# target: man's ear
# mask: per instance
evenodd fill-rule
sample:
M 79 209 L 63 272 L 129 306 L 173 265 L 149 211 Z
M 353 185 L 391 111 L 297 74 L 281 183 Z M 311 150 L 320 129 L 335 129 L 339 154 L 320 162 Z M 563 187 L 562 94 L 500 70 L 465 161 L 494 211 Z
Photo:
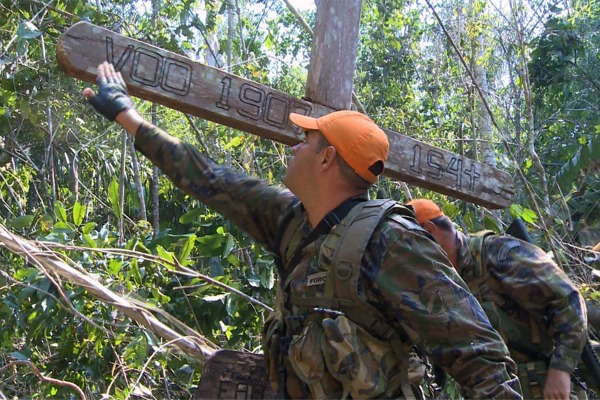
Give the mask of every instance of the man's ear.
M 332 146 L 327 146 L 322 153 L 321 165 L 323 169 L 327 169 L 328 168 L 332 165 L 334 161 L 337 156 L 337 152 L 335 148 Z
M 433 234 L 436 229 L 437 228 L 435 224 L 429 220 L 427 221 L 426 221 L 421 224 L 422 226 L 428 233 Z

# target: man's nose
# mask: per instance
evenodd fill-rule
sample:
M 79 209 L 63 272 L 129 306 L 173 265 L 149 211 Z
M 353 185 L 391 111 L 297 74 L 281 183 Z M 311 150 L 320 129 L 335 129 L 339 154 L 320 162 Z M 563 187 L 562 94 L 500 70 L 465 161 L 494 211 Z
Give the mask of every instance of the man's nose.
M 292 148 L 292 154 L 295 155 L 296 151 L 297 153 L 298 148 L 301 143 L 299 143 L 295 145 Z

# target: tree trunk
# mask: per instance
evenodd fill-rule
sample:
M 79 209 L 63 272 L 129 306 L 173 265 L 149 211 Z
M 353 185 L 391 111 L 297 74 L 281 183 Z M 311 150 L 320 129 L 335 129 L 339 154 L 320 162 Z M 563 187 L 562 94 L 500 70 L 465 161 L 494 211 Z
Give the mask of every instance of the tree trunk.
M 338 110 L 350 109 L 352 104 L 353 82 L 357 52 L 358 37 L 362 0 L 316 0 L 317 11 L 315 27 L 307 81 L 306 96 L 309 100 Z

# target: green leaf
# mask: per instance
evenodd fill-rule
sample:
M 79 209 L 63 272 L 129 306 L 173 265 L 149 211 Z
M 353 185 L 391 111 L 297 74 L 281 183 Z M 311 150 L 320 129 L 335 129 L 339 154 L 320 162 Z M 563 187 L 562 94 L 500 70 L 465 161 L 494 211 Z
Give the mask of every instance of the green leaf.
M 184 243 L 180 250 L 177 258 L 182 265 L 188 265 L 192 263 L 192 261 L 188 259 L 191 252 L 194 249 L 196 241 L 196 234 L 191 234 Z
M 121 210 L 119 204 L 119 185 L 116 179 L 113 179 L 109 185 L 108 190 L 108 197 L 112 207 L 113 213 L 119 221 L 122 217 Z
M 56 201 L 53 208 L 54 214 L 56 218 L 58 221 L 66 223 L 67 221 L 67 217 L 66 210 L 63 205 L 60 201 Z
M 11 357 L 17 359 L 15 360 L 24 361 L 28 361 L 29 359 L 29 358 L 20 352 L 14 351 L 16 352 L 13 352 L 9 353 Z
M 95 222 L 88 222 L 83 226 L 82 231 L 84 234 L 88 234 L 95 228 L 96 224 Z
M 17 37 L 21 39 L 26 39 L 24 40 L 36 38 L 42 35 L 42 32 L 32 23 L 28 21 L 24 21 L 26 22 L 22 22 L 18 25 L 17 32 Z
M 34 277 L 38 275 L 38 270 L 35 268 L 23 268 L 17 270 L 14 275 L 17 280 L 27 281 L 31 281 Z
M 535 223 L 537 219 L 537 217 L 536 213 L 532 210 L 525 208 L 523 211 L 522 218 L 524 221 L 531 224 L 531 223 Z
M 222 257 L 225 258 L 230 254 L 234 246 L 234 239 L 232 235 L 231 234 L 227 234 L 226 236 L 227 238 L 223 252 Z
M 21 229 L 30 227 L 35 216 L 31 215 L 25 215 L 12 219 L 11 219 L 9 223 L 12 228 L 17 229 Z
M 224 270 L 220 257 L 212 257 L 208 260 L 210 276 L 213 277 L 218 277 L 223 276 L 224 272 Z
M 484 228 L 490 230 L 492 230 L 496 232 L 500 232 L 500 228 L 496 222 L 496 220 L 486 215 L 484 219 Z
M 66 222 L 57 222 L 54 226 L 54 227 L 52 231 L 56 233 L 66 233 L 64 234 L 72 235 L 74 232 L 73 228 Z
M 515 204 L 511 204 L 509 208 L 509 212 L 511 216 L 514 219 L 523 217 L 522 216 L 523 212 L 523 208 L 521 205 L 514 203 Z
M 175 268 L 173 264 L 175 263 L 175 257 L 173 253 L 166 250 L 160 245 L 157 245 L 156 250 L 158 254 L 158 256 L 168 262 L 164 263 L 165 267 L 170 270 L 174 270 Z
M 110 259 L 109 261 L 108 270 L 111 274 L 115 276 L 119 276 L 123 263 L 121 260 L 114 259 Z
M 83 233 L 82 238 L 84 242 L 87 247 L 95 248 L 98 247 L 98 246 L 95 240 L 88 234 L 84 234 Z
M 600 135 L 591 137 L 593 138 L 587 143 L 581 146 L 573 157 L 565 164 L 561 168 L 556 177 L 556 181 L 562 193 L 569 193 L 575 187 L 577 187 L 581 176 L 585 176 L 585 172 L 593 168 L 600 158 Z
M 260 277 L 253 274 L 248 278 L 248 283 L 249 283 L 251 287 L 259 288 L 260 286 L 261 280 L 260 282 Z
M 87 207 L 82 205 L 77 201 L 76 201 L 73 207 L 73 222 L 77 227 L 81 225 L 87 209 Z
M 203 212 L 202 208 L 197 207 L 191 210 L 186 213 L 179 218 L 179 222 L 183 224 L 186 224 L 191 223 L 197 221 L 199 217 L 202 213 Z
M 223 246 L 227 239 L 223 235 L 217 234 L 207 235 L 198 237 L 199 249 L 202 255 L 210 257 L 219 255 L 220 257 L 223 253 Z

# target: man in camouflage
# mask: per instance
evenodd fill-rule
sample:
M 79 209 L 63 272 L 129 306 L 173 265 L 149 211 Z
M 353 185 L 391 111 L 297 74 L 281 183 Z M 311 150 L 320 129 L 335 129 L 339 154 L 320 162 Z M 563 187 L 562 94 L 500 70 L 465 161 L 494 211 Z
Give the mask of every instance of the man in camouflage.
M 379 352 L 378 346 L 386 346 L 384 338 L 374 337 L 360 327 L 360 321 L 350 321 L 338 310 L 317 307 L 307 310 L 289 299 L 323 295 L 327 285 L 320 277 L 329 255 L 322 252 L 321 246 L 329 236 L 322 221 L 335 225 L 336 210 L 345 204 L 361 204 L 366 201 L 368 189 L 382 171 L 388 148 L 387 137 L 367 116 L 351 111 L 340 111 L 316 120 L 296 114 L 289 115 L 291 120 L 304 128 L 306 139 L 292 148 L 293 156 L 284 179 L 285 189 L 217 164 L 198 152 L 196 148 L 171 136 L 144 120 L 134 108 L 122 78 L 109 63 L 98 66 L 98 94 L 88 87 L 83 93 L 97 111 L 109 119 L 114 120 L 135 137 L 135 147 L 153 162 L 180 188 L 221 213 L 274 253 L 279 260 L 278 272 L 287 278 L 279 317 L 275 317 L 265 329 L 266 338 L 263 346 L 275 365 L 272 381 L 281 398 L 413 398 L 420 393 L 406 393 L 404 383 L 396 369 L 407 367 L 385 359 L 390 353 Z M 436 244 L 414 220 L 408 217 L 387 219 L 379 224 L 368 244 L 360 269 L 360 295 L 379 310 L 393 329 L 392 336 L 402 337 L 405 344 L 419 346 L 431 359 L 459 382 L 464 396 L 471 398 L 521 399 L 519 382 L 514 373 L 515 365 L 499 335 L 491 326 L 482 309 Z M 364 339 L 360 345 L 365 354 L 350 351 L 347 358 L 339 359 L 338 352 L 344 343 L 357 343 L 351 332 Z M 381 369 L 374 371 L 354 368 L 366 354 L 381 362 Z M 283 243 L 281 237 L 288 234 L 287 226 L 295 226 L 294 239 Z M 322 342 L 325 334 L 341 334 L 329 343 Z
M 511 356 L 517 363 L 519 376 L 525 398 L 554 399 L 569 399 L 571 389 L 582 394 L 579 385 L 572 385 L 570 376 L 577 365 L 587 338 L 587 315 L 584 301 L 576 286 L 547 254 L 536 246 L 508 235 L 482 234 L 466 235 L 456 230 L 451 220 L 445 215 L 437 204 L 428 199 L 418 199 L 408 202 L 414 209 L 418 221 L 438 242 L 447 254 L 453 265 L 482 305 L 492 323 L 501 334 L 508 346 Z

